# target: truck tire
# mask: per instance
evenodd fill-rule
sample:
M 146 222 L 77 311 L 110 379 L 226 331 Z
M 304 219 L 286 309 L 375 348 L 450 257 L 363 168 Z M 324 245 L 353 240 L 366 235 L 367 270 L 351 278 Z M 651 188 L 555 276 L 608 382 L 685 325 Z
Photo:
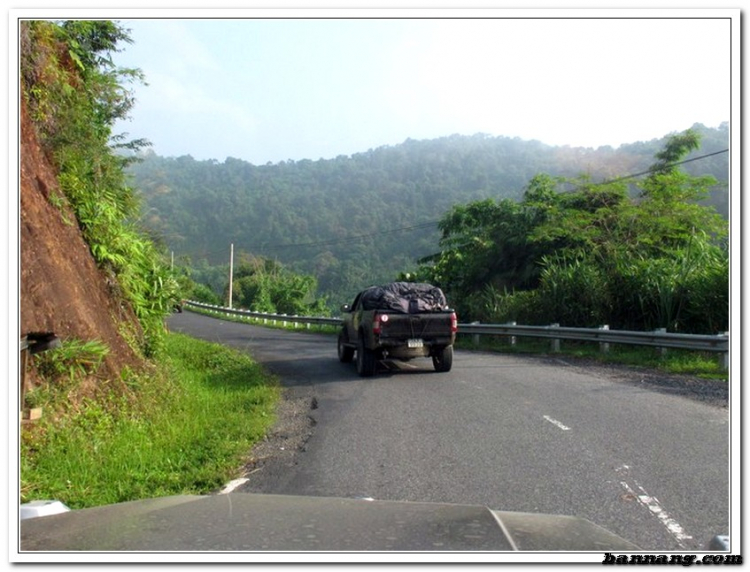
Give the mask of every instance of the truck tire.
M 377 361 L 374 351 L 370 350 L 365 346 L 363 334 L 360 333 L 358 341 L 356 365 L 358 374 L 362 377 L 370 377 L 374 375 Z
M 453 355 L 453 346 L 445 346 L 447 347 L 440 348 L 433 354 L 432 359 L 434 367 L 437 372 L 448 372 L 452 369 Z
M 338 356 L 340 361 L 344 363 L 349 363 L 353 360 L 355 349 L 349 346 L 345 345 L 344 335 L 344 331 L 340 331 L 338 338 Z

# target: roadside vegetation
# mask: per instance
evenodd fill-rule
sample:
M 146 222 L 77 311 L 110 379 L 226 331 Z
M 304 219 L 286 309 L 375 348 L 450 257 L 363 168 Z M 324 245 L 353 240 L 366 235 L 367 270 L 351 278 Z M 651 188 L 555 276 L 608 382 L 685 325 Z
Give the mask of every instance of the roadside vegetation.
M 281 392 L 277 382 L 246 354 L 171 332 L 165 339 L 163 354 L 149 374 L 124 372 L 121 381 L 99 380 L 91 387 L 101 348 L 74 342 L 36 356 L 41 370 L 47 373 L 47 383 L 35 390 L 29 398 L 33 406 L 44 408 L 44 416 L 26 427 L 22 434 L 21 453 L 21 503 L 37 499 L 56 499 L 75 509 L 146 498 L 179 494 L 200 494 L 214 491 L 238 475 L 254 443 L 263 437 L 275 418 L 274 411 Z
M 691 176 L 679 167 L 689 152 L 700 148 L 700 134 L 690 130 L 670 137 L 642 181 L 630 175 L 595 184 L 586 176 L 566 180 L 540 173 L 528 183 L 522 201 L 487 199 L 453 207 L 441 220 L 440 252 L 424 259 L 418 271 L 405 278 L 438 284 L 455 305 L 461 320 L 532 325 L 555 323 L 568 327 L 597 327 L 607 324 L 611 329 L 647 331 L 662 328 L 679 333 L 716 334 L 729 330 L 729 256 L 728 223 L 712 207 L 701 204 L 716 181 L 712 176 Z
M 46 156 L 51 159 L 58 174 L 59 190 L 52 191 L 49 200 L 63 212 L 71 211 L 98 266 L 116 287 L 116 292 L 132 307 L 144 335 L 129 339 L 134 350 L 146 357 L 154 356 L 163 342 L 164 331 L 163 320 L 179 298 L 179 287 L 171 273 L 164 254 L 139 225 L 140 202 L 125 173 L 125 168 L 132 160 L 125 157 L 122 152 L 138 150 L 150 144 L 144 140 L 128 140 L 112 131 L 116 121 L 127 118 L 135 101 L 127 85 L 144 80 L 140 70 L 116 67 L 111 56 L 131 40 L 124 29 L 110 21 L 29 21 L 21 23 L 21 84 L 24 100 Z

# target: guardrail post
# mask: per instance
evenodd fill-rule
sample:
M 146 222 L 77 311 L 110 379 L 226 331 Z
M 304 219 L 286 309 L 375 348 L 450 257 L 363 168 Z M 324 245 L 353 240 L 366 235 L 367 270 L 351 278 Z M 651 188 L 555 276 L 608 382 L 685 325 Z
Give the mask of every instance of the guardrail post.
M 667 348 L 665 347 L 660 347 L 659 349 L 661 357 L 665 358 L 667 354 Z M 666 333 L 666 328 L 658 328 L 654 331 L 657 333 Z
M 473 337 L 473 342 L 475 346 L 479 346 L 480 344 L 480 335 L 478 334 L 474 334 Z M 481 323 L 478 321 L 473 321 L 475 322 L 471 322 L 471 325 L 478 325 Z
M 511 346 L 515 346 L 517 341 L 517 337 L 512 335 L 507 338 Z M 505 325 L 511 326 L 515 326 L 518 324 L 514 321 L 510 321 Z
M 729 352 L 728 351 L 724 352 L 719 352 L 719 363 L 721 367 L 725 370 L 729 370 Z M 728 337 L 730 332 L 725 332 L 718 335 L 721 337 Z
M 610 344 L 606 342 L 600 342 L 599 346 L 600 348 L 600 352 L 605 353 L 609 353 L 610 349 Z M 607 331 L 609 330 L 609 326 L 607 325 L 603 325 L 599 327 L 599 330 Z
M 559 338 L 555 338 L 551 340 L 551 347 L 550 345 L 551 352 L 555 353 L 560 352 L 560 340 Z M 557 323 L 554 323 L 549 326 L 551 328 L 559 328 L 561 324 Z

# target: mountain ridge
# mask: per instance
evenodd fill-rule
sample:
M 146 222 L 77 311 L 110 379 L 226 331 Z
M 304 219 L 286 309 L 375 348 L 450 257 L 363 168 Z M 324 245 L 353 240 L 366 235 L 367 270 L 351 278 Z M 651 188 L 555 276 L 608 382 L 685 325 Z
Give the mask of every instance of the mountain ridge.
M 147 151 L 129 170 L 135 187 L 141 191 L 143 206 L 142 224 L 179 257 L 189 257 L 192 264 L 227 265 L 230 243 L 238 251 L 273 258 L 299 272 L 311 273 L 318 279 L 321 293 L 344 300 L 361 286 L 395 278 L 396 273 L 414 268 L 417 259 L 437 251 L 439 234 L 436 223 L 453 205 L 487 198 L 520 200 L 527 182 L 540 171 L 558 177 L 574 177 L 587 172 L 595 182 L 647 170 L 666 138 L 617 147 L 581 148 L 549 146 L 539 142 L 478 134 L 471 136 L 453 135 L 431 140 L 411 140 L 333 159 L 288 161 L 258 166 L 239 159 L 198 161 L 189 156 L 166 158 Z M 685 170 L 694 174 L 711 174 L 725 185 L 716 189 L 708 202 L 728 218 L 728 159 L 726 153 L 688 164 Z M 728 123 L 713 129 L 697 124 L 692 127 L 703 136 L 703 146 L 692 158 L 728 148 Z

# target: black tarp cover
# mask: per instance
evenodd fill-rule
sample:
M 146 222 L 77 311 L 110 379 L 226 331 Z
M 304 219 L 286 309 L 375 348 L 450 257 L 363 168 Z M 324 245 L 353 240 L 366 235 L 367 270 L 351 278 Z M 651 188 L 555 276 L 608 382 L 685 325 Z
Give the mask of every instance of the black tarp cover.
M 394 282 L 384 285 L 371 287 L 363 292 L 361 302 L 364 310 L 390 310 L 405 313 L 433 312 L 447 309 L 447 301 L 441 289 L 430 284 L 424 283 Z

